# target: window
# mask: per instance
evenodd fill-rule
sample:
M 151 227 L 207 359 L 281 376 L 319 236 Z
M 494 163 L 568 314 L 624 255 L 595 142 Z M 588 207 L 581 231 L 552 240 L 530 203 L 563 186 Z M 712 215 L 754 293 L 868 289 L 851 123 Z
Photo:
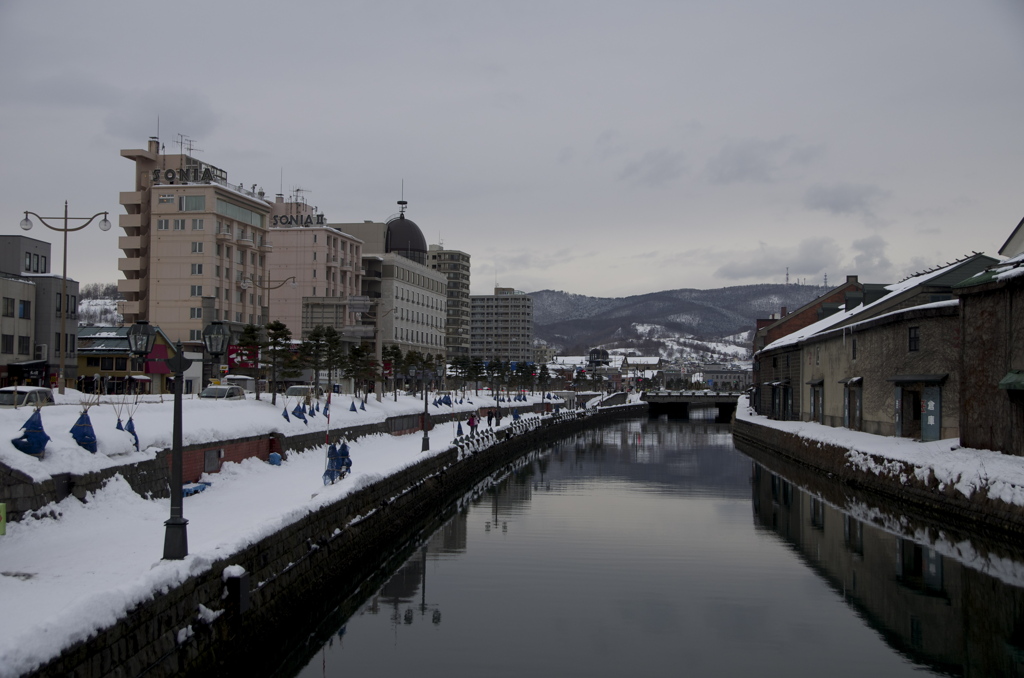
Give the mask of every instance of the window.
M 157 219 L 157 230 L 169 230 L 169 219 Z
M 15 302 L 14 298 L 3 297 L 3 302 L 2 315 L 5 317 L 14 317 L 15 310 Z M 58 293 L 58 301 L 60 295 Z
M 204 249 L 204 242 L 191 242 L 191 253 L 203 253 Z
M 215 277 L 220 278 L 221 276 L 221 268 L 219 265 L 215 265 Z
M 187 195 L 179 197 L 179 211 L 205 211 L 205 195 Z
M 203 264 L 192 263 L 191 266 L 191 275 L 203 275 Z
M 76 342 L 77 338 L 76 334 L 66 334 L 65 337 L 66 348 L 70 357 L 72 355 L 76 352 Z
M 40 264 L 39 256 L 40 255 L 37 254 L 33 255 L 33 272 L 39 272 L 39 262 Z
M 202 314 L 202 307 L 190 307 L 190 319 L 202 319 L 203 315 Z
M 224 300 L 226 301 L 230 301 L 230 291 L 227 287 L 224 290 Z
M 55 334 L 55 338 L 53 346 L 54 346 L 54 356 L 59 356 L 61 349 L 61 336 L 59 332 Z
M 193 231 L 204 230 L 204 219 L 191 219 L 191 227 Z
M 26 252 L 25 254 L 24 271 L 31 271 L 32 257 L 31 253 Z
M 41 271 L 39 272 L 46 273 L 47 271 L 47 258 L 46 256 L 42 256 L 40 257 L 41 263 Z
M 114 361 L 113 357 L 102 357 L 100 369 L 106 371 L 112 371 L 114 368 Z
M 86 366 L 91 367 L 100 368 L 100 357 L 86 357 Z
M 173 230 L 180 231 L 184 231 L 185 227 L 186 219 L 173 219 Z
M 242 312 L 236 312 L 235 317 L 235 321 L 240 323 L 243 322 L 243 316 Z
M 851 341 L 851 356 L 852 360 L 857 360 L 857 340 L 854 336 Z
M 4 334 L 0 336 L 0 353 L 5 354 L 14 354 L 14 335 Z
M 192 341 L 202 341 L 202 331 L 200 330 L 193 329 L 188 332 L 190 333 L 189 340 Z M 187 385 L 189 382 L 186 382 Z
M 114 357 L 114 370 L 122 372 L 127 371 L 127 357 Z
M 244 303 L 245 299 L 245 292 L 243 291 L 238 291 L 237 296 L 237 301 L 240 303 Z
M 913 352 L 919 351 L 920 347 L 920 327 L 910 327 L 908 330 L 908 351 Z
M 202 285 L 192 285 L 190 289 L 190 297 L 202 297 Z
M 30 341 L 30 336 L 24 336 L 18 335 L 18 355 L 29 355 L 31 350 Z
M 18 300 L 19 308 L 18 317 L 22 319 L 31 319 L 31 301 L 27 300 Z
M 245 253 L 243 250 L 239 250 L 236 252 L 237 256 L 237 263 L 244 266 L 245 262 Z
M 171 194 L 160 194 L 158 200 L 158 204 L 173 204 L 175 195 Z

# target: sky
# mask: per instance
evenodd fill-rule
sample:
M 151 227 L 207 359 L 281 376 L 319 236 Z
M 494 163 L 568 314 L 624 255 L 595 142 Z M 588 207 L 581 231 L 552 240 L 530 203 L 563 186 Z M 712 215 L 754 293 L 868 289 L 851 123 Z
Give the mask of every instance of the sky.
M 151 501 L 134 493 L 119 475 L 83 503 L 72 497 L 41 509 L 39 517 L 8 523 L 0 548 L 0 598 L 6 607 L 18 611 L 18 621 L 0 634 L 0 678 L 14 678 L 123 616 L 134 605 L 211 568 L 217 562 L 359 488 L 422 460 L 419 432 L 404 436 L 363 436 L 351 444 L 352 474 L 334 485 L 324 486 L 321 479 L 325 462 L 324 447 L 291 454 L 281 466 L 271 466 L 255 459 L 224 464 L 220 472 L 203 476 L 212 486 L 184 501 L 183 512 L 188 522 L 189 555 L 182 561 L 161 561 L 167 499 Z M 752 413 L 742 398 L 736 416 L 803 437 L 848 448 L 853 468 L 888 478 L 894 465 L 921 478 L 933 477 L 965 498 L 980 490 L 1013 506 L 1024 506 L 1024 458 L 985 450 L 961 449 L 954 438 L 926 443 L 824 426 L 811 422 L 772 421 Z M 118 413 L 118 399 L 91 407 L 89 412 L 99 445 L 95 455 L 78 448 L 69 432 L 81 412 L 82 393 L 70 390 L 53 406 L 41 408 L 44 430 L 52 437 L 41 460 L 21 453 L 4 437 L 0 439 L 0 461 L 38 481 L 59 473 L 83 473 L 148 459 L 170 444 L 171 403 L 151 398 Z M 184 399 L 185 444 L 277 431 L 289 436 L 326 428 L 322 413 L 305 426 L 293 418 L 287 423 L 266 399 L 212 403 Z M 967 566 L 1019 587 L 1024 579 L 1024 565 L 996 554 L 981 552 L 970 542 L 951 543 L 942 534 L 921 534 L 919 541 Z M 402 395 L 397 402 L 368 400 L 365 411 L 348 412 L 344 398 L 333 400 L 331 424 L 345 426 L 418 411 L 420 400 Z M 444 452 L 455 437 L 455 423 L 440 424 L 430 433 L 430 455 Z M 24 424 L 30 411 L 0 408 L 0 428 L 13 433 Z M 114 429 L 117 417 L 134 416 L 142 450 L 135 452 L 128 433 Z M 463 412 L 496 403 L 483 394 L 453 408 Z M 520 422 L 533 426 L 541 423 L 537 415 L 527 413 Z M 901 535 L 906 526 L 879 525 Z M 879 517 L 867 507 L 865 520 Z M 219 610 L 210 609 L 207 619 L 219 616 Z M 175 630 L 187 638 L 188 626 Z
M 978 250 L 994 256 L 1024 215 L 1019 186 L 1024 170 L 1024 4 L 1018 0 L 864 0 L 853 4 L 815 0 L 537 1 L 329 2 L 33 2 L 0 1 L 0 215 L 4 233 L 15 233 L 25 210 L 58 217 L 67 199 L 71 216 L 123 213 L 118 192 L 133 190 L 133 165 L 118 154 L 158 134 L 167 152 L 177 152 L 179 135 L 191 138 L 196 158 L 226 170 L 230 181 L 290 195 L 297 189 L 333 223 L 388 219 L 401 198 L 428 240 L 472 256 L 472 294 L 488 294 L 495 283 L 529 292 L 550 288 L 584 295 L 618 297 L 677 288 L 710 288 L 771 282 L 835 283 L 854 273 L 864 281 L 886 283 Z M 70 236 L 69 275 L 83 283 L 116 281 L 119 228 L 103 233 L 94 224 Z M 37 224 L 27 235 L 55 242 L 53 268 L 59 271 L 60 235 Z

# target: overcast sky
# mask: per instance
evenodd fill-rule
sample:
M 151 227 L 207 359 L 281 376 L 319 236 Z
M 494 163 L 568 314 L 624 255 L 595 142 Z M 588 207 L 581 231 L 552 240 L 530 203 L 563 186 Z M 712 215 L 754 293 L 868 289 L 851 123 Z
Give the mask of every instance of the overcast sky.
M 157 131 L 168 152 L 177 152 L 178 133 L 194 139 L 195 157 L 227 170 L 229 182 L 260 185 L 271 194 L 300 187 L 330 222 L 385 220 L 403 196 L 428 240 L 472 255 L 472 293 L 489 293 L 495 282 L 529 292 L 547 288 L 612 297 L 686 287 L 707 288 L 786 280 L 837 283 L 849 273 L 871 282 L 893 282 L 911 272 L 979 250 L 994 255 L 1024 214 L 1024 3 L 1020 0 L 699 1 L 389 2 L 37 2 L 0 0 L 0 211 L 4 233 L 16 233 L 24 210 L 59 216 L 67 199 L 72 216 L 122 212 L 118 192 L 133 190 L 133 164 L 119 155 L 122 148 L 142 148 Z M 114 229 L 104 234 L 93 225 L 71 236 L 69 275 L 85 283 L 117 280 L 117 220 Z M 54 269 L 59 271 L 59 235 L 37 225 L 28 235 L 56 243 Z

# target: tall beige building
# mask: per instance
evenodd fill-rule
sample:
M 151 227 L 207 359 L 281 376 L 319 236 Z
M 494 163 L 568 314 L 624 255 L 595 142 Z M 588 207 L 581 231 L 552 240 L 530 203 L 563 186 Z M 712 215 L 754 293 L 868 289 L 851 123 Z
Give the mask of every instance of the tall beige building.
M 494 360 L 517 362 L 521 361 L 530 362 L 534 361 L 533 348 L 533 305 L 531 296 L 512 288 L 496 287 L 493 295 L 471 295 L 471 356 L 487 361 Z
M 361 323 L 360 314 L 353 310 L 352 298 L 361 295 L 363 273 L 362 262 L 363 241 L 326 224 L 324 214 L 319 214 L 305 202 L 297 199 L 286 201 L 282 195 L 277 195 L 271 206 L 270 222 L 274 248 L 270 263 L 268 280 L 254 281 L 253 286 L 262 293 L 270 308 L 269 320 L 279 320 L 288 326 L 295 338 L 305 338 L 316 325 L 332 326 L 345 337 L 347 330 Z
M 251 280 L 267 280 L 271 250 L 268 219 L 273 209 L 261 190 L 229 183 L 227 172 L 184 153 L 164 154 L 157 139 L 151 137 L 146 149 L 123 149 L 120 155 L 135 162 L 134 190 L 120 193 L 120 202 L 128 213 L 120 215 L 119 224 L 125 232 L 117 244 L 124 254 L 117 265 L 125 278 L 117 283 L 126 300 L 123 311 L 125 324 L 144 319 L 159 327 L 172 340 L 200 344 L 204 326 L 215 320 L 224 321 L 236 333 L 246 324 L 266 323 L 267 310 L 261 290 L 252 286 Z
M 470 302 L 470 255 L 462 251 L 446 249 L 441 245 L 429 245 L 429 263 L 431 268 L 445 275 L 447 279 L 447 308 L 445 344 L 448 360 L 458 357 L 470 357 L 470 347 L 471 307 Z

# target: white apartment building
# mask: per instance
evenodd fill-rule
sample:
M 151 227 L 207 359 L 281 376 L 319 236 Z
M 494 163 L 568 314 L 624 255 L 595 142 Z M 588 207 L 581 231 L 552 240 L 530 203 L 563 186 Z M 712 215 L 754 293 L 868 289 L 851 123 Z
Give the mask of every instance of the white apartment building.
M 470 255 L 459 250 L 444 249 L 442 245 L 429 245 L 429 259 L 430 267 L 445 275 L 447 279 L 447 310 L 445 346 L 449 361 L 459 356 L 470 357 L 470 333 L 471 317 L 470 294 Z
M 471 308 L 471 329 L 470 342 L 471 356 L 486 361 L 495 360 L 517 362 L 522 361 L 533 362 L 533 299 L 523 292 L 510 288 L 496 287 L 493 295 L 474 295 L 470 296 Z

